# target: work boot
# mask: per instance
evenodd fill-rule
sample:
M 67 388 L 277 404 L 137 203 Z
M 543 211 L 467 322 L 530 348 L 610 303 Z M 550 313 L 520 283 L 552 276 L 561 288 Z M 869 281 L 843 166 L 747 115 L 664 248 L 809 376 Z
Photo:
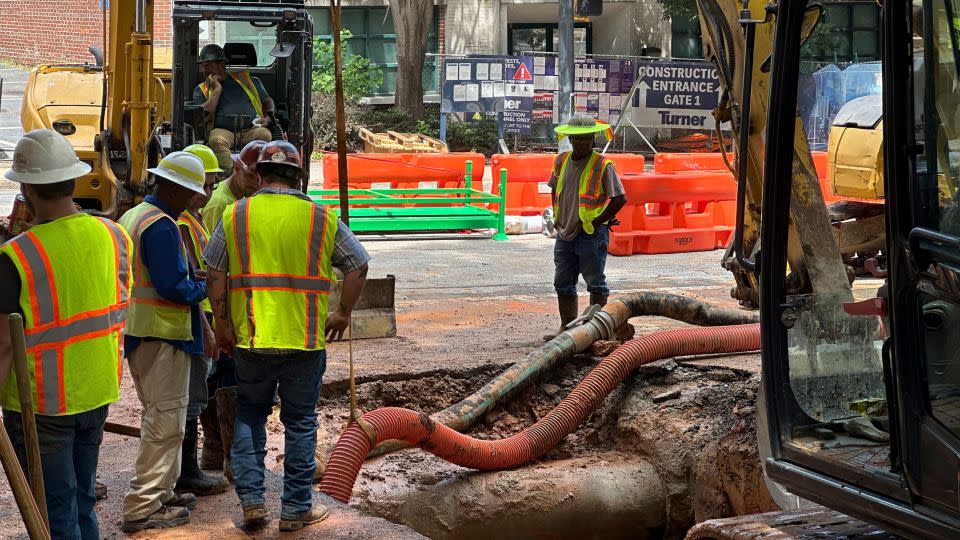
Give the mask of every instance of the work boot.
M 315 503 L 310 511 L 294 519 L 287 519 L 281 518 L 278 529 L 282 532 L 289 532 L 301 529 L 311 524 L 319 522 L 325 519 L 329 516 L 329 509 L 325 506 L 319 503 Z
M 220 431 L 221 441 L 224 457 L 224 462 L 223 469 L 225 478 L 233 484 L 234 480 L 231 459 L 231 450 L 233 442 L 236 417 L 237 395 L 236 387 L 229 387 L 218 390 L 216 394 L 218 418 Z
M 105 499 L 107 496 L 108 489 L 106 485 L 102 483 L 98 480 L 95 480 L 95 499 L 98 501 Z
M 609 295 L 597 293 L 590 293 L 590 305 L 599 305 L 601 308 L 605 306 L 608 300 Z
M 558 295 L 558 306 L 561 322 L 559 330 L 554 333 L 545 335 L 543 338 L 544 341 L 550 341 L 565 331 L 568 324 L 578 317 L 578 297 L 575 295 Z
M 149 529 L 158 529 L 175 527 L 184 525 L 189 522 L 190 512 L 186 508 L 161 506 L 157 511 L 142 519 L 133 521 L 124 520 L 122 527 L 123 533 L 133 533 Z
M 263 524 L 267 521 L 268 514 L 264 504 L 255 504 L 243 507 L 244 525 L 248 527 L 258 526 Z
M 215 397 L 211 397 L 208 401 L 207 406 L 199 418 L 200 423 L 203 430 L 203 443 L 200 456 L 200 468 L 204 470 L 223 470 L 224 452 L 220 431 L 218 416 L 217 402 Z
M 223 493 L 227 490 L 228 485 L 226 480 L 221 476 L 211 477 L 204 474 L 198 466 L 197 457 L 198 429 L 198 420 L 194 419 L 187 419 L 184 439 L 182 447 L 182 462 L 180 476 L 175 486 L 175 491 L 183 493 L 191 493 L 198 496 L 205 496 Z
M 193 511 L 196 507 L 198 503 L 197 496 L 192 493 L 185 492 L 180 494 L 174 493 L 174 496 L 162 503 L 165 506 L 169 508 L 180 507 L 185 508 L 189 511 Z

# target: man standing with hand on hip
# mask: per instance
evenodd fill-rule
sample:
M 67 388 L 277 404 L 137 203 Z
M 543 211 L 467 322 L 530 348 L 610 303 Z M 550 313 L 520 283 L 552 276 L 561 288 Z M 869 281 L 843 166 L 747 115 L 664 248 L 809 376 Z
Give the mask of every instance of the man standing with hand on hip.
M 26 453 L 17 381 L 13 370 L 8 315 L 21 314 L 24 319 L 28 371 L 34 407 L 51 536 L 58 539 L 99 540 L 95 488 L 98 459 L 109 404 L 118 400 L 122 353 L 121 340 L 129 297 L 131 240 L 114 222 L 79 212 L 73 203 L 74 181 L 92 169 L 78 159 L 70 143 L 59 133 L 43 129 L 29 132 L 18 142 L 7 178 L 21 184 L 21 190 L 38 222 L 33 227 L 0 247 L 0 383 L 4 422 L 22 466 L 26 469 Z
M 316 466 L 317 404 L 326 363 L 325 336 L 339 338 L 346 328 L 354 305 L 365 283 L 369 255 L 334 212 L 316 204 L 298 189 L 303 174 L 300 155 L 292 144 L 280 140 L 264 147 L 257 165 L 261 189 L 251 197 L 228 207 L 205 252 L 218 343 L 225 351 L 235 350 L 238 391 L 237 426 L 232 451 L 236 489 L 247 525 L 262 523 L 267 517 L 264 495 L 265 422 L 273 407 L 274 392 L 280 390 L 280 419 L 285 429 L 284 483 L 279 529 L 290 532 L 325 519 L 329 512 L 325 506 L 313 503 L 312 483 Z M 328 295 L 335 281 L 334 266 L 345 274 L 340 303 L 328 321 Z
M 612 136 L 610 126 L 579 113 L 566 124 L 556 127 L 559 137 L 568 137 L 573 149 L 557 156 L 549 181 L 557 233 L 554 251 L 555 272 L 554 283 L 558 298 L 560 325 L 558 331 L 544 336 L 546 342 L 565 331 L 567 325 L 578 317 L 577 281 L 580 275 L 584 277 L 590 297 L 590 304 L 606 305 L 609 293 L 604 273 L 609 239 L 609 224 L 626 202 L 625 191 L 612 162 L 594 150 L 597 134 L 604 133 L 608 139 Z

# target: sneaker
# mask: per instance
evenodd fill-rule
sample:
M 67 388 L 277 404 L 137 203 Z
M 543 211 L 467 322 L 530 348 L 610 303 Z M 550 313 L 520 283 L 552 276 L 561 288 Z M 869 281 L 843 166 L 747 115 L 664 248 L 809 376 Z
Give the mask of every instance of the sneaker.
M 149 529 L 155 529 L 170 528 L 184 525 L 189 522 L 190 512 L 186 508 L 180 507 L 174 507 L 162 506 L 157 511 L 142 519 L 130 521 L 124 520 L 122 527 L 123 533 L 133 533 Z
M 294 519 L 289 519 L 281 518 L 278 529 L 282 532 L 289 532 L 298 530 L 310 525 L 325 520 L 329 515 L 329 509 L 324 505 L 317 503 L 308 512 Z
M 163 503 L 165 506 L 172 507 L 181 507 L 191 511 L 195 509 L 198 501 L 197 496 L 191 493 L 175 493 L 173 497 Z
M 268 514 L 265 508 L 265 505 L 261 503 L 243 507 L 244 522 L 245 526 L 253 526 L 262 524 L 266 521 Z

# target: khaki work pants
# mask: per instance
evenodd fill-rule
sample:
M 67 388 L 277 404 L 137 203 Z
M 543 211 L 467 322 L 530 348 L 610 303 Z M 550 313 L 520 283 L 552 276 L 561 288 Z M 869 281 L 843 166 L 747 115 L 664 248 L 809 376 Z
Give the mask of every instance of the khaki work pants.
M 140 446 L 136 464 L 136 475 L 131 481 L 123 502 L 123 518 L 128 521 L 143 519 L 156 511 L 175 495 L 173 489 L 181 470 L 181 447 L 184 437 L 189 385 L 191 356 L 167 343 L 158 341 L 145 341 L 140 344 L 128 358 L 130 373 L 143 409 L 142 413 Z
M 232 171 L 233 165 L 233 160 L 231 156 L 231 150 L 235 139 L 234 132 L 224 129 L 216 128 L 211 130 L 208 136 L 207 146 L 213 150 L 217 158 L 221 169 L 225 171 Z M 255 140 L 260 140 L 268 142 L 272 140 L 272 133 L 269 128 L 261 127 L 254 127 L 240 133 L 241 148 L 247 144 Z

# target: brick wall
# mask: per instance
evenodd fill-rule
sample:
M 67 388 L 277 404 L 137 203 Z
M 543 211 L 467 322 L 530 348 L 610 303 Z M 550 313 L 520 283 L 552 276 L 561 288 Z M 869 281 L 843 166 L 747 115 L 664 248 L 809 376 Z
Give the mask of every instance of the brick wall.
M 92 57 L 87 50 L 90 45 L 102 46 L 102 14 L 100 6 L 100 0 L 0 0 L 0 59 L 27 65 L 43 63 L 78 62 L 93 62 Z M 169 46 L 171 41 L 171 0 L 154 0 L 155 38 L 155 44 Z M 128 2 L 133 6 L 132 0 L 112 0 Z

